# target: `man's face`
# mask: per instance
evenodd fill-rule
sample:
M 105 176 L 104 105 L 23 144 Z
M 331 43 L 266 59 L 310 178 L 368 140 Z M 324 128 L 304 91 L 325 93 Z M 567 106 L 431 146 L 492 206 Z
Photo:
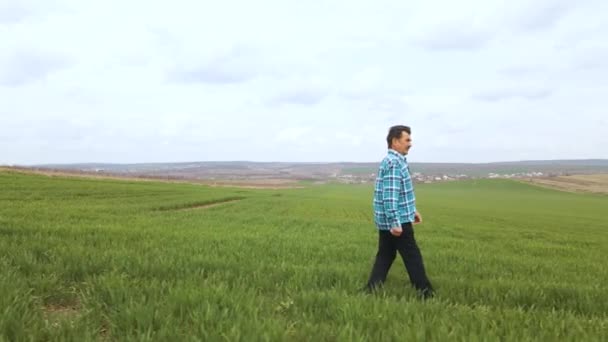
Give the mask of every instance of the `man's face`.
M 394 138 L 392 141 L 392 148 L 403 155 L 407 155 L 412 145 L 412 140 L 410 134 L 404 131 L 403 130 L 401 137 L 397 139 L 398 138 Z

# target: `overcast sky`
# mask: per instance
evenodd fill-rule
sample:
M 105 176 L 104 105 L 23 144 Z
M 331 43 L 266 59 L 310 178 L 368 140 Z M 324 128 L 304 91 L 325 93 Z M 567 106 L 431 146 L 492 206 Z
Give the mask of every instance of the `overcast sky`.
M 608 158 L 608 1 L 513 0 L 509 1 L 394 1 L 276 0 L 238 1 L 176 0 L 170 1 L 0 0 L 0 164 L 25 164 L 91 162 L 128 163 L 227 160 L 270 161 L 378 161 L 385 155 L 387 127 L 398 123 L 412 126 L 414 145 L 408 159 L 415 162 L 481 162 L 538 159 Z

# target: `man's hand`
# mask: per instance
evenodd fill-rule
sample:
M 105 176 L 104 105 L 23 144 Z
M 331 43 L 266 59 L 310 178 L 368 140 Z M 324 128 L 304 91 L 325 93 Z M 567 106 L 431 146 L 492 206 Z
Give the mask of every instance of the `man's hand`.
M 422 223 L 422 218 L 419 212 L 415 212 L 415 215 L 414 224 L 417 224 Z
M 399 236 L 402 234 L 402 228 L 400 227 L 394 227 L 390 229 L 390 233 L 394 236 L 398 237 Z

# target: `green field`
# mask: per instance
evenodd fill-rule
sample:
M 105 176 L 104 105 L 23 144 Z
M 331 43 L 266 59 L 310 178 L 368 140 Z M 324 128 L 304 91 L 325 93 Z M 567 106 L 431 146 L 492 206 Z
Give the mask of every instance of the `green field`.
M 334 185 L 310 186 L 303 189 L 265 190 L 207 187 L 198 185 L 48 177 L 0 171 L 0 341 L 85 341 L 89 340 L 130 341 L 257 341 L 431 341 L 608 341 L 608 214 L 608 196 L 566 193 L 505 180 L 488 180 L 417 185 L 418 206 L 425 221 L 415 229 L 429 275 L 438 293 L 435 298 L 421 302 L 408 284 L 402 261 L 397 258 L 383 291 L 369 296 L 359 291 L 367 279 L 375 254 L 377 238 L 371 215 L 372 185 Z M 233 201 L 213 207 L 177 210 L 227 200 Z

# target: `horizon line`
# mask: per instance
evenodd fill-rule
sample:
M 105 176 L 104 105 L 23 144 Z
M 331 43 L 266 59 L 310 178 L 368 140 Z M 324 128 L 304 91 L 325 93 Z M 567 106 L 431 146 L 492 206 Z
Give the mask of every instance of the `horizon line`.
M 381 162 L 379 161 L 263 161 L 241 160 L 201 160 L 197 161 L 163 161 L 141 162 L 78 162 L 56 163 L 32 164 L 13 164 L 1 163 L 0 167 L 39 167 L 58 166 L 81 165 L 93 165 L 97 164 L 110 165 L 130 165 L 153 164 L 177 164 L 200 163 L 246 163 L 269 164 L 372 164 Z M 608 161 L 608 158 L 584 158 L 582 159 L 537 159 L 515 160 L 509 160 L 482 162 L 446 162 L 412 161 L 411 164 L 489 164 L 512 163 L 541 162 L 567 162 L 604 161 Z

